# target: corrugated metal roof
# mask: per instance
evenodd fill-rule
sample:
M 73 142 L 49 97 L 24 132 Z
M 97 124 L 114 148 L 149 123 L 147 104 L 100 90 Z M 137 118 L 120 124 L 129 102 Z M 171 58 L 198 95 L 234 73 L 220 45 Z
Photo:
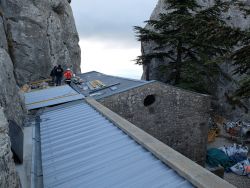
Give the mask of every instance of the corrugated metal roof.
M 35 91 L 27 93 L 25 93 L 25 103 L 26 107 L 28 110 L 40 108 L 63 103 L 77 100 L 82 99 L 85 97 L 81 94 L 80 94 L 73 89 L 69 86 L 68 85 L 64 85 L 64 86 L 53 87 L 51 88 L 40 90 Z
M 78 101 L 58 106 L 44 111 L 40 116 L 41 122 L 40 124 L 42 160 L 44 187 L 48 188 L 52 187 L 69 188 L 75 187 L 94 188 L 113 187 L 117 188 L 122 187 L 130 188 L 147 187 L 193 187 L 190 183 L 184 179 L 143 148 L 104 117 L 94 109 L 83 101 Z
M 125 78 L 114 76 L 107 75 L 94 71 L 90 72 L 77 75 L 78 76 L 82 79 L 84 80 L 84 84 L 78 85 L 78 91 L 82 93 L 86 96 L 91 96 L 96 99 L 99 99 L 118 93 L 134 88 L 140 86 L 153 82 L 153 81 L 136 80 L 134 79 Z M 101 88 L 101 90 L 93 90 L 90 85 L 89 82 L 93 81 L 94 80 L 99 80 L 107 86 L 103 88 Z

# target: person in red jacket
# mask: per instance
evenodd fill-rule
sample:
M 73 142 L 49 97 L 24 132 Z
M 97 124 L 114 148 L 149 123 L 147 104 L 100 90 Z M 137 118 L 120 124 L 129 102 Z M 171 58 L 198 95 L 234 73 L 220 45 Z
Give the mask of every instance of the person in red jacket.
M 69 85 L 70 85 L 71 81 L 71 79 L 73 75 L 72 71 L 68 68 L 64 73 L 65 83 Z

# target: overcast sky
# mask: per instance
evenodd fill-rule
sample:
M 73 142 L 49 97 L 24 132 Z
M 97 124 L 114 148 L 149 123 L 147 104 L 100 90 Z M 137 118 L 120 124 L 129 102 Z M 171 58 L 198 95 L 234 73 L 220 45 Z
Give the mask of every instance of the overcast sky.
M 140 54 L 140 43 L 136 41 L 135 34 L 133 30 L 133 26 L 143 26 L 145 20 L 148 20 L 158 0 L 83 0 L 73 0 L 71 4 L 80 39 L 80 44 L 82 52 L 82 72 L 87 72 L 93 70 L 108 74 L 140 79 L 142 72 L 142 67 L 138 65 L 135 65 L 134 59 Z

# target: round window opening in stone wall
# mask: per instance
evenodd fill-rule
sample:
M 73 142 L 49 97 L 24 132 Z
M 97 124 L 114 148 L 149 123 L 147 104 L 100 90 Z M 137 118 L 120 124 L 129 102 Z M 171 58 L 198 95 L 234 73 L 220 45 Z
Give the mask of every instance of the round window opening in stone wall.
M 148 95 L 144 100 L 144 106 L 148 106 L 152 105 L 155 101 L 155 95 Z

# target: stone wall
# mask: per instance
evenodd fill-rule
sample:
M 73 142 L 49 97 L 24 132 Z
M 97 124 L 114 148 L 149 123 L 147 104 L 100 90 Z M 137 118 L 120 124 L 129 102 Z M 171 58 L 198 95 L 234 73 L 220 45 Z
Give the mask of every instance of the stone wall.
M 12 160 L 12 155 L 11 148 L 10 139 L 8 135 L 8 124 L 3 112 L 3 110 L 0 106 L 0 187 L 3 188 L 16 188 L 20 187 L 19 179 L 15 169 L 15 165 L 13 159 Z
M 155 82 L 117 94 L 99 100 L 102 104 L 123 117 L 140 128 L 152 135 L 156 138 L 193 160 L 202 165 L 204 164 L 206 157 L 206 151 L 208 127 L 208 121 L 210 106 L 210 97 L 206 95 L 203 95 L 187 91 L 163 84 L 159 82 Z

